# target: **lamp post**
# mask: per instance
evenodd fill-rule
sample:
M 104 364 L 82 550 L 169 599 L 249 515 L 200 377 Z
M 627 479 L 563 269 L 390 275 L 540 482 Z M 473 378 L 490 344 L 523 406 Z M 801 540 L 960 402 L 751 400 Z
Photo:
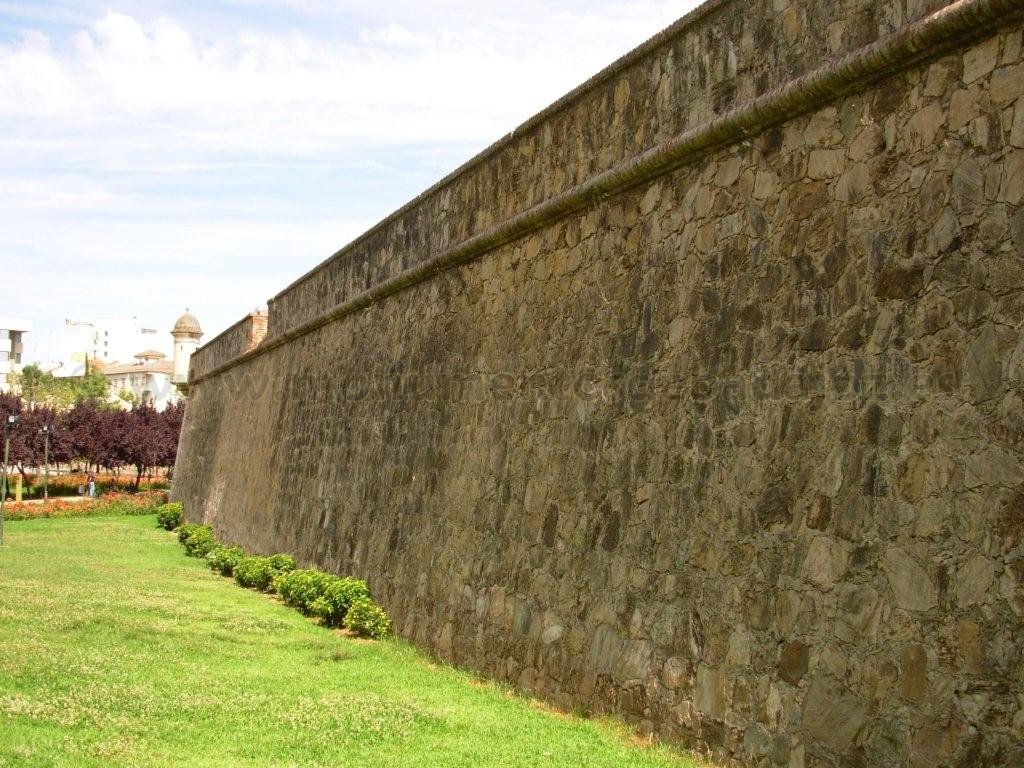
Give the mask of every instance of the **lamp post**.
M 50 425 L 46 424 L 40 430 L 44 436 L 44 504 L 48 499 L 48 460 L 50 441 L 50 433 L 51 435 Z
M 9 431 L 16 428 L 20 420 L 20 416 L 13 414 L 8 415 L 3 429 L 4 439 L 4 453 L 2 471 L 2 492 L 0 492 L 0 546 L 3 546 L 4 530 L 4 521 L 5 507 L 8 489 L 8 468 L 9 460 L 10 440 Z

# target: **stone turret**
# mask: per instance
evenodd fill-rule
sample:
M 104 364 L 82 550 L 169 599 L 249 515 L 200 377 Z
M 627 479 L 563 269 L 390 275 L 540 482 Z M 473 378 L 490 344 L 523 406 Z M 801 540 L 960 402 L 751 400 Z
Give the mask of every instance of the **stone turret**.
M 203 334 L 201 327 L 197 318 L 186 309 L 185 314 L 178 318 L 171 332 L 174 341 L 172 382 L 177 385 L 182 386 L 186 385 L 188 380 L 189 364 L 191 356 L 196 349 Z

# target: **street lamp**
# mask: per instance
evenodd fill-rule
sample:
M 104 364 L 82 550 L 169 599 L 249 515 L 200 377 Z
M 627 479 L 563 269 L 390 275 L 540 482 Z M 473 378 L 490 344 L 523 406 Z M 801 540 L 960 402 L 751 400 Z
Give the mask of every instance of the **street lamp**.
M 40 430 L 44 437 L 44 504 L 48 499 L 48 460 L 51 432 L 50 425 L 46 424 Z
M 2 493 L 0 493 L 0 547 L 3 543 L 4 531 L 4 518 L 5 506 L 8 490 L 8 468 L 9 462 L 10 440 L 9 432 L 17 426 L 20 420 L 20 416 L 15 414 L 9 414 L 4 424 L 3 430 L 4 438 L 4 453 L 2 471 Z

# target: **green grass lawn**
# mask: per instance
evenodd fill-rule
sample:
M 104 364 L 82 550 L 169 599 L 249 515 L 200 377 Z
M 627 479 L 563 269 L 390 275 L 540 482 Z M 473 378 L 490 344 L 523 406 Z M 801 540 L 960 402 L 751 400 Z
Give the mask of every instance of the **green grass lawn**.
M 437 666 L 402 641 L 359 642 L 322 628 L 266 596 L 241 589 L 183 554 L 173 535 L 156 529 L 153 517 L 18 521 L 7 525 L 5 546 L 0 549 L 0 766 L 428 766 L 438 768 L 453 766 L 693 766 L 692 762 L 666 749 L 631 746 L 627 731 L 612 724 L 554 715 L 493 685 L 480 685 L 464 673 Z

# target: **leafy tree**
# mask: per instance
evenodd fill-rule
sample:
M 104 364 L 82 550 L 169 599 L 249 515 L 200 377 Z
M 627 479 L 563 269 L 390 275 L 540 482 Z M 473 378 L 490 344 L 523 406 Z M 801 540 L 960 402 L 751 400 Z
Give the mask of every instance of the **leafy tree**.
M 18 414 L 21 420 L 17 428 L 11 431 L 11 464 L 17 468 L 26 480 L 28 469 L 43 466 L 45 445 L 44 425 L 50 428 L 50 460 L 55 463 L 83 460 L 88 468 L 115 470 L 128 465 L 135 468 L 134 489 L 138 491 L 142 478 L 157 468 L 171 469 L 174 465 L 184 412 L 184 402 L 168 406 L 162 413 L 149 406 L 139 406 L 129 411 L 113 409 L 96 400 L 80 400 L 65 412 L 40 404 L 30 408 L 18 396 L 0 394 L 0 418 L 5 424 L 8 414 Z
M 8 431 L 10 442 L 10 462 L 21 474 L 24 482 L 28 486 L 28 469 L 43 465 L 46 455 L 44 426 L 49 428 L 50 438 L 49 460 L 54 463 L 70 460 L 72 454 L 69 437 L 61 421 L 60 414 L 53 409 L 41 406 L 31 409 L 25 408 L 21 400 L 15 396 L 4 395 L 0 397 L 0 418 L 5 425 L 9 415 L 18 415 L 20 420 L 16 427 Z
M 15 390 L 19 391 L 30 407 L 40 404 L 61 410 L 67 410 L 80 400 L 92 400 L 105 401 L 108 393 L 108 382 L 101 372 L 95 371 L 79 377 L 57 377 L 33 364 L 25 366 L 21 373 L 14 376 L 12 382 Z
M 93 371 L 81 377 L 70 377 L 75 395 L 75 401 L 86 399 L 105 401 L 107 397 L 109 388 L 109 384 L 105 376 L 100 371 Z
M 126 403 L 130 406 L 134 406 L 138 404 L 139 400 L 138 396 L 130 390 L 122 389 L 118 392 L 117 396 L 120 400 Z
M 143 474 L 160 465 L 165 453 L 164 443 L 167 433 L 165 422 L 160 413 L 150 406 L 143 405 L 126 412 L 120 425 L 121 437 L 120 446 L 122 463 L 133 465 L 137 471 L 133 488 L 138 489 Z
M 168 405 L 162 413 L 164 421 L 165 434 L 163 439 L 159 465 L 172 471 L 175 465 L 177 452 L 181 434 L 185 410 L 185 400 L 181 400 L 176 403 Z

